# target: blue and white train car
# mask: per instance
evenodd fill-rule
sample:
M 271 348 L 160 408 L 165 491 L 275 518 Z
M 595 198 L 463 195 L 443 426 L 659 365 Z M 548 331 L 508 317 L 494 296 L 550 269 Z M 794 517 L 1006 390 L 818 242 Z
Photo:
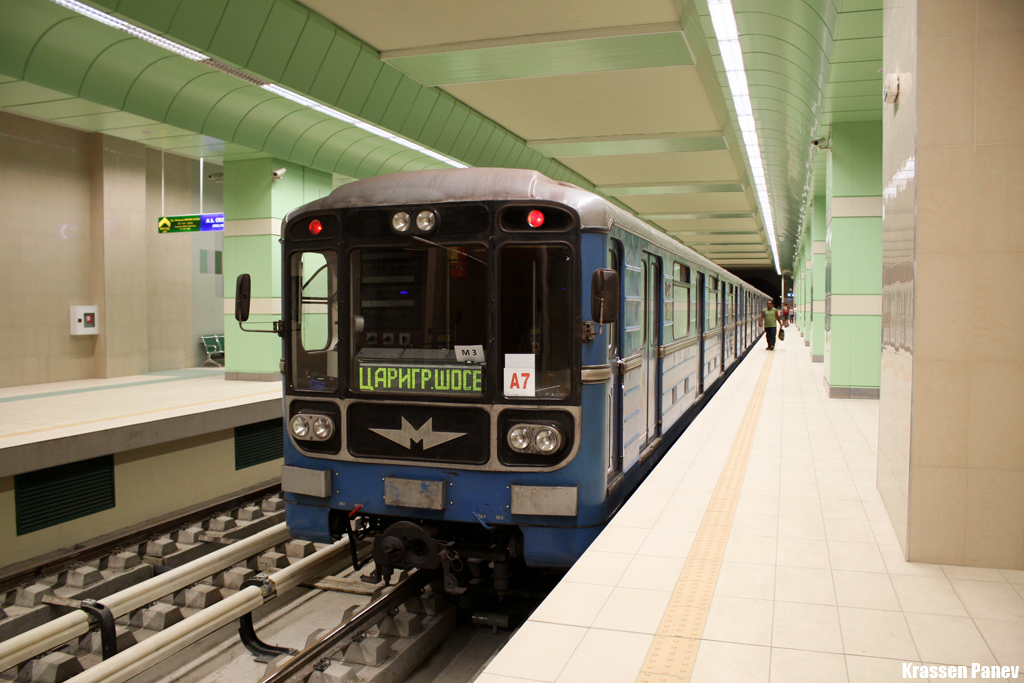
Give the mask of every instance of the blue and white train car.
M 388 580 L 394 569 L 442 566 L 451 591 L 465 584 L 469 564 L 490 567 L 496 587 L 503 589 L 514 565 L 570 567 L 672 443 L 702 401 L 761 334 L 755 319 L 767 297 L 671 238 L 595 194 L 527 170 L 466 169 L 393 174 L 353 182 L 290 213 L 283 224 L 282 294 L 286 443 L 282 480 L 290 532 L 297 538 L 325 542 L 347 535 L 372 538 L 377 580 Z

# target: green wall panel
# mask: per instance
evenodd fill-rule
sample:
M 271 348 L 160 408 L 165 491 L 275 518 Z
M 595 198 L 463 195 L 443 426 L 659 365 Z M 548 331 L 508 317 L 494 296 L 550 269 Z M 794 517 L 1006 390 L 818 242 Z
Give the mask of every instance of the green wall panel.
M 224 164 L 224 189 L 223 196 L 225 220 L 271 218 L 271 196 L 272 170 L 270 160 L 259 159 L 248 161 L 230 162 Z
M 71 12 L 51 3 L 41 3 L 34 0 L 4 0 L 3 9 L 3 19 L 0 23 L 0 43 L 3 47 L 0 51 L 0 72 L 17 79 L 23 77 L 28 60 L 40 37 L 56 24 L 76 16 Z
M 443 96 L 438 98 L 418 137 L 421 142 L 428 147 L 434 146 L 454 108 L 454 100 L 449 97 Z
M 214 71 L 208 72 L 192 80 L 179 91 L 168 109 L 165 122 L 175 126 L 198 132 L 211 133 L 203 127 L 212 108 L 229 93 L 237 91 L 240 95 L 244 95 L 246 89 L 259 90 L 228 75 Z
M 287 65 L 280 79 L 281 83 L 300 92 L 309 92 L 318 72 L 326 57 L 335 35 L 335 29 L 327 20 L 316 14 L 310 14 Z
M 262 150 L 272 128 L 283 118 L 302 109 L 301 105 L 282 98 L 272 97 L 254 107 L 244 116 L 232 138 L 235 143 Z
M 833 218 L 829 226 L 831 255 L 831 294 L 847 294 L 880 295 L 882 291 L 882 217 L 849 217 L 847 218 Z
M 444 97 L 441 92 L 435 89 L 422 88 L 417 96 L 411 109 L 399 133 L 410 139 L 418 140 L 423 127 L 430 115 L 431 111 L 438 100 Z
M 209 106 L 205 112 L 200 112 L 197 106 L 196 118 L 203 113 L 202 133 L 225 140 L 234 140 L 240 125 L 247 115 L 256 107 L 272 99 L 272 94 L 257 87 L 240 83 L 237 87 Z
M 471 114 L 471 110 L 465 105 L 460 102 L 455 102 L 454 106 L 434 144 L 435 149 L 445 153 L 450 153 L 451 149 L 454 145 Z
M 458 159 L 466 159 L 468 151 L 474 139 L 482 124 L 483 118 L 472 112 L 467 119 L 454 144 L 451 149 L 450 155 Z
M 285 69 L 297 46 L 308 17 L 309 12 L 296 4 L 281 2 L 275 2 L 255 45 L 251 56 L 246 65 L 248 69 L 263 76 L 269 80 L 280 81 Z
M 178 2 L 174 0 L 162 0 L 158 2 L 151 0 L 121 0 L 117 5 L 117 11 L 126 14 L 137 17 L 139 22 L 149 27 L 157 33 L 165 33 L 170 27 L 177 8 Z
M 351 128 L 339 121 L 332 119 L 326 119 L 307 129 L 294 143 L 292 151 L 289 157 L 296 162 L 307 166 L 312 165 L 318 152 L 329 139 Z
M 403 75 L 395 69 L 382 67 L 359 113 L 362 118 L 373 121 L 380 121 L 383 117 Z
M 290 159 L 297 140 L 301 139 L 306 132 L 326 119 L 326 115 L 304 108 L 300 108 L 282 118 L 271 128 L 264 144 L 264 151 L 272 155 L 286 159 Z
M 314 170 L 309 168 L 303 168 L 303 192 L 302 203 L 304 204 L 329 195 L 333 188 L 332 178 L 331 174 Z
M 141 41 L 122 41 L 111 46 L 97 57 L 82 81 L 79 97 L 119 109 L 123 108 L 129 92 L 140 75 L 157 62 L 168 61 L 172 59 L 165 50 Z
M 362 46 L 351 71 L 335 104 L 342 110 L 352 112 L 359 112 L 366 100 L 380 72 L 384 65 L 370 48 Z
M 56 24 L 41 37 L 35 47 L 24 71 L 24 80 L 72 95 L 78 95 L 83 80 L 89 68 L 98 56 L 115 43 L 134 40 L 127 35 L 110 27 L 98 26 L 90 19 L 77 16 Z
M 123 107 L 127 110 L 157 121 L 164 121 L 171 105 L 181 89 L 190 81 L 209 72 L 207 68 L 189 60 L 167 57 L 148 66 L 132 84 L 131 88 L 124 100 Z
M 881 316 L 830 316 L 829 350 L 827 359 L 829 370 L 829 385 L 835 387 L 879 388 L 880 382 Z
M 277 335 L 243 332 L 232 315 L 225 315 L 224 327 L 225 331 L 225 372 L 263 373 L 279 373 L 279 361 L 282 351 L 281 340 Z M 273 315 L 251 315 L 246 326 L 262 329 L 271 329 L 272 323 L 280 317 Z M 273 388 L 273 384 L 268 383 L 268 389 Z M 255 287 L 255 276 L 252 281 Z
M 308 92 L 310 96 L 326 103 L 334 103 L 339 99 L 346 81 L 360 53 L 360 44 L 353 37 L 337 32 L 318 70 L 312 85 Z
M 415 102 L 421 87 L 416 81 L 403 74 L 398 83 L 383 115 L 380 120 L 382 127 L 397 132 L 401 130 Z
M 231 0 L 225 10 L 209 47 L 210 52 L 216 54 L 218 59 L 243 67 L 247 65 L 252 55 L 255 46 L 265 25 L 275 0 Z
M 249 273 L 252 277 L 252 288 L 251 293 L 253 298 L 272 298 L 280 296 L 280 246 L 277 235 L 257 235 L 253 236 L 224 236 L 224 251 L 223 274 L 225 283 L 234 283 L 240 273 Z
M 831 188 L 833 196 L 842 197 L 878 196 L 882 195 L 882 121 L 867 121 L 832 124 L 832 152 L 830 156 L 830 168 L 832 173 Z
M 212 41 L 219 23 L 228 5 L 228 0 L 180 0 L 177 4 L 177 10 L 168 30 L 170 34 L 177 37 L 184 43 L 189 44 L 201 51 L 206 50 Z

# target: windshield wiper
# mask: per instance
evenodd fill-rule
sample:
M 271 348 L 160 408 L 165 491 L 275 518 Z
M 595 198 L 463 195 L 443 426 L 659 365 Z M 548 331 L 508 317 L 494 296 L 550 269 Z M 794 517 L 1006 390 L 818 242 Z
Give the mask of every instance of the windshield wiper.
M 488 265 L 486 261 L 480 259 L 467 252 L 462 252 L 452 248 L 432 242 L 424 238 L 418 236 L 412 235 L 412 239 L 425 243 L 431 246 L 443 249 L 456 254 L 470 258 L 486 266 Z

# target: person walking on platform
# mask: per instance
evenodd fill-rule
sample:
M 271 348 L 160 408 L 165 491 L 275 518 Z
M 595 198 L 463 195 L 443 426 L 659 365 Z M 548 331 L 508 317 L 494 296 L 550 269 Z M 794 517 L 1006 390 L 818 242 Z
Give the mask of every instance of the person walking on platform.
M 779 317 L 779 311 L 774 306 L 773 300 L 769 300 L 766 307 L 761 314 L 761 324 L 765 331 L 767 342 L 767 350 L 773 350 L 775 345 L 776 334 Z

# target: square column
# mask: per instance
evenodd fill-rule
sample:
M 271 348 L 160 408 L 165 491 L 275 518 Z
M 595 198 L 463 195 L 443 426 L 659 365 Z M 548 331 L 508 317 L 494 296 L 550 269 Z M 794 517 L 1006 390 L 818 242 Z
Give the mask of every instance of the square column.
M 825 261 L 825 341 L 824 346 L 825 382 L 831 398 L 878 398 L 881 372 L 882 214 L 881 180 L 882 132 L 880 122 L 833 123 L 831 152 L 828 159 L 826 176 L 827 226 Z
M 271 329 L 273 322 L 281 318 L 281 222 L 288 212 L 310 201 L 329 194 L 332 188 L 332 175 L 271 158 L 226 162 L 224 166 L 224 208 L 225 212 L 224 259 L 225 370 L 227 379 L 255 381 L 280 381 L 281 340 L 277 335 L 242 331 L 234 317 L 234 288 L 238 274 L 250 273 L 252 281 L 250 317 L 246 326 L 252 329 Z M 284 168 L 285 174 L 275 180 L 274 171 Z
M 825 195 L 815 197 L 812 207 L 811 228 L 811 241 L 809 247 L 807 266 L 811 274 L 809 309 L 809 330 L 811 342 L 811 362 L 823 362 L 825 350 L 825 305 L 826 293 L 825 282 L 826 260 L 826 202 Z

